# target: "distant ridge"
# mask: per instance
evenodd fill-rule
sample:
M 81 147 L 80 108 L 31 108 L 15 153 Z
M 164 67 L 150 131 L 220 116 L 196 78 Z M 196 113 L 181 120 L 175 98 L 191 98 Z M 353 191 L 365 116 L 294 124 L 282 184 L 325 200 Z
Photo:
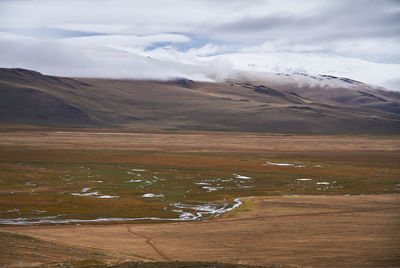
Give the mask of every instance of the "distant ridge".
M 198 82 L 183 78 L 166 81 L 77 78 L 69 78 L 44 75 L 38 72 L 24 69 L 10 69 L 0 68 L 0 124 L 14 125 L 23 124 L 53 126 L 88 126 L 127 127 L 141 129 L 185 129 L 208 130 L 254 131 L 291 133 L 330 134 L 354 133 L 369 134 L 400 134 L 400 93 L 377 89 L 358 81 L 327 75 L 322 75 L 317 77 L 299 74 L 287 75 L 278 74 L 250 79 L 237 79 L 222 83 Z M 301 77 L 301 84 L 296 77 Z

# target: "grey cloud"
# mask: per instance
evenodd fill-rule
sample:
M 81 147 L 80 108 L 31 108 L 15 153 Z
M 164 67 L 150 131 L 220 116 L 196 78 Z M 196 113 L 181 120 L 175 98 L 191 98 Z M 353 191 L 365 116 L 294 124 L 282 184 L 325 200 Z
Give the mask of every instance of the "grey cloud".
M 343 55 L 360 57 L 365 59 L 379 61 L 400 62 L 400 53 L 392 51 L 393 57 L 388 57 L 387 53 L 371 51 L 367 53 L 354 53 L 353 49 L 346 52 L 343 48 L 351 41 L 353 46 L 359 44 L 360 46 L 371 41 L 386 43 L 397 43 L 400 48 L 400 1 L 375 1 L 367 0 L 345 1 L 326 1 L 321 4 L 303 12 L 276 12 L 261 16 L 248 15 L 226 22 L 217 23 L 206 28 L 204 32 L 215 39 L 241 43 L 246 45 L 277 40 L 283 40 L 288 44 L 295 46 L 306 46 L 320 47 L 319 51 L 329 53 L 335 53 L 339 52 L 334 46 L 342 42 L 340 51 Z
M 332 35 L 332 38 L 367 37 L 375 36 L 382 37 L 388 36 L 392 37 L 397 34 L 400 34 L 400 10 L 392 11 L 377 5 L 378 1 L 347 1 L 347 3 L 341 2 L 341 5 L 336 5 L 328 4 L 328 7 L 323 7 L 316 12 L 304 13 L 278 13 L 259 17 L 247 16 L 243 18 L 211 27 L 209 31 L 214 31 L 223 35 L 227 33 L 233 34 L 256 35 L 262 38 L 268 34 L 279 35 L 292 34 L 295 38 L 301 34 L 307 38 L 317 35 L 322 35 L 324 39 Z M 343 36 L 339 35 L 343 32 Z
M 250 33 L 254 32 L 258 34 L 261 32 L 268 31 L 272 29 L 282 29 L 294 27 L 299 28 L 315 23 L 315 19 L 308 17 L 302 17 L 297 15 L 285 13 L 284 14 L 274 14 L 262 17 L 248 17 L 242 18 L 238 20 L 218 25 L 211 29 L 216 31 L 238 33 Z
M 304 52 L 316 52 L 356 58 L 385 63 L 400 63 L 400 1 L 382 0 L 310 0 L 306 1 L 290 0 L 232 0 L 226 1 L 204 0 L 152 0 L 148 1 L 130 0 L 104 0 L 100 1 L 88 0 L 79 1 L 75 0 L 51 1 L 47 0 L 25 1 L 0 1 L 0 30 L 10 33 L 18 33 L 38 39 L 35 43 L 18 40 L 10 41 L 0 35 L 0 65 L 30 68 L 49 73 L 64 75 L 88 75 L 122 77 L 133 76 L 138 77 L 165 77 L 177 74 L 183 75 L 186 67 L 193 74 L 193 67 L 171 62 L 180 60 L 170 53 L 169 62 L 161 62 L 155 63 L 139 56 L 122 54 L 111 49 L 124 49 L 132 54 L 154 50 L 159 46 L 158 42 L 135 42 L 133 37 L 158 36 L 172 34 L 189 37 L 178 44 L 168 38 L 168 44 L 159 44 L 164 47 L 168 45 L 182 53 L 183 62 L 190 62 L 195 55 L 202 56 L 242 52 L 260 53 L 274 51 L 299 53 Z M 68 45 L 63 37 L 94 35 L 108 35 L 113 40 L 105 42 L 103 36 L 90 38 L 91 44 L 82 42 Z M 100 46 L 104 53 L 97 53 L 94 49 Z M 86 50 L 90 44 L 92 51 Z

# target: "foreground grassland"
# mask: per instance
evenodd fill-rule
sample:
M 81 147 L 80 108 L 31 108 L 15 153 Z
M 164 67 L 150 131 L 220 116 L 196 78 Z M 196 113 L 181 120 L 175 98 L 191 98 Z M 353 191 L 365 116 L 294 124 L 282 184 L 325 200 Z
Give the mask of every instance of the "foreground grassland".
M 121 257 L 111 256 L 108 251 L 95 250 L 83 247 L 76 247 L 66 246 L 60 243 L 50 242 L 29 236 L 5 232 L 0 232 L 0 248 L 1 252 L 0 267 L 32 267 L 36 266 L 45 267 L 94 267 L 98 268 L 109 267 L 134 268 L 153 268 L 157 267 L 170 268 L 225 268 L 233 267 L 238 268 L 245 268 L 251 266 L 217 263 L 195 262 L 152 262 L 134 261 L 126 262 Z M 272 265 L 264 268 L 275 268 Z
M 235 267 L 240 264 L 277 267 L 400 267 L 399 255 L 400 241 L 399 229 L 400 215 L 400 199 L 398 194 L 381 194 L 379 195 L 365 195 L 343 196 L 339 195 L 285 196 L 260 197 L 248 199 L 240 212 L 223 216 L 210 220 L 157 224 L 138 223 L 126 224 L 92 225 L 4 226 L 0 230 L 25 235 L 21 237 L 0 233 L 0 266 L 9 267 L 20 267 L 19 263 L 22 259 L 26 265 L 39 264 L 54 266 L 92 267 L 96 264 L 103 268 L 109 264 L 125 267 L 142 267 L 138 262 L 156 262 L 143 267 Z M 46 249 L 46 241 L 52 242 L 51 248 Z M 74 251 L 80 253 L 72 255 Z M 128 262 L 126 266 L 120 264 Z
M 0 135 L 0 224 L 97 223 L 144 221 L 170 221 L 193 220 L 213 217 L 223 213 L 239 202 L 234 199 L 255 196 L 310 195 L 349 195 L 398 193 L 400 189 L 400 139 L 396 137 L 366 136 L 320 136 L 272 135 L 251 133 L 197 132 L 164 132 L 154 133 L 138 132 L 134 133 L 111 130 L 88 130 L 20 129 L 3 131 Z
M 7 267 L 33 266 L 106 267 L 110 265 L 120 267 L 246 267 L 242 265 L 260 265 L 269 267 L 400 267 L 399 251 L 400 247 L 399 225 L 400 219 L 400 136 L 309 136 L 254 133 L 174 131 L 145 132 L 122 129 L 80 129 L 3 127 L 0 131 L 0 266 Z

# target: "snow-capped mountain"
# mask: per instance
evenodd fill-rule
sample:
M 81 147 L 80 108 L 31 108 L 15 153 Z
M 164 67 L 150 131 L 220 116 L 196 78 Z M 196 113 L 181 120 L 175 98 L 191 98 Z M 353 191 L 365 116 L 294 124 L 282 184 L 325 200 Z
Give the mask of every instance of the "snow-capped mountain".
M 210 56 L 199 56 L 188 53 L 159 49 L 142 53 L 157 59 L 171 61 L 176 61 L 188 64 L 208 66 L 220 71 L 225 70 L 225 75 L 230 76 L 229 70 L 237 70 L 249 72 L 277 73 L 290 74 L 325 75 L 329 75 L 357 80 L 370 84 L 383 87 L 396 91 L 400 91 L 400 64 L 391 64 L 377 63 L 359 59 L 320 53 L 282 52 L 248 53 L 228 53 Z

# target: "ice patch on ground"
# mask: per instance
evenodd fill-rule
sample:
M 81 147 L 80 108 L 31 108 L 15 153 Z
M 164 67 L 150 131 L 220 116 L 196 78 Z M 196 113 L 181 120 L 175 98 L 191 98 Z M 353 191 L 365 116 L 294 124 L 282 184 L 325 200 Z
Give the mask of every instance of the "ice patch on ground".
M 229 203 L 216 203 L 194 204 L 184 204 L 180 202 L 172 204 L 171 205 L 176 208 L 183 210 L 192 210 L 190 211 L 185 211 L 180 215 L 180 219 L 185 220 L 198 220 L 207 217 L 213 217 L 221 215 L 238 207 L 244 202 L 240 201 L 244 198 L 235 198 L 233 205 Z
M 208 186 L 204 186 L 201 188 L 208 190 L 208 192 L 216 191 L 224 188 L 222 187 L 214 187 Z
M 249 179 L 254 179 L 252 177 L 240 175 L 238 174 L 233 174 L 236 179 L 244 179 L 248 180 Z
M 295 166 L 295 164 L 283 163 L 276 163 L 268 161 L 264 164 L 262 165 L 265 166 L 270 165 L 281 166 Z
M 129 171 L 125 172 L 129 175 L 135 176 L 139 176 L 140 178 L 141 174 L 140 173 L 136 173 Z
M 108 199 L 119 198 L 119 196 L 115 196 L 105 195 L 101 195 L 103 196 L 99 196 L 96 198 Z
M 139 172 L 143 172 L 147 170 L 143 169 L 131 169 L 131 171 Z
M 315 184 L 320 185 L 330 185 L 330 183 L 328 182 L 318 182 Z
M 160 197 L 164 197 L 164 195 L 162 194 L 157 194 L 159 195 L 151 193 L 145 193 L 147 194 L 143 194 L 142 197 L 149 198 Z
M 42 214 L 48 212 L 44 210 L 30 209 L 30 211 L 35 212 L 37 214 Z
M 306 165 L 298 163 L 292 164 L 294 163 L 280 163 L 268 161 L 261 166 L 264 166 L 272 165 L 275 166 L 279 166 L 292 167 L 301 168 L 306 167 Z
M 299 181 L 310 181 L 313 179 L 309 178 L 300 178 L 295 180 Z
M 142 182 L 142 180 L 134 180 L 132 179 L 128 181 L 128 183 L 137 182 Z
M 100 194 L 96 191 L 97 192 L 85 193 L 71 193 L 71 195 L 76 196 L 95 196 Z

